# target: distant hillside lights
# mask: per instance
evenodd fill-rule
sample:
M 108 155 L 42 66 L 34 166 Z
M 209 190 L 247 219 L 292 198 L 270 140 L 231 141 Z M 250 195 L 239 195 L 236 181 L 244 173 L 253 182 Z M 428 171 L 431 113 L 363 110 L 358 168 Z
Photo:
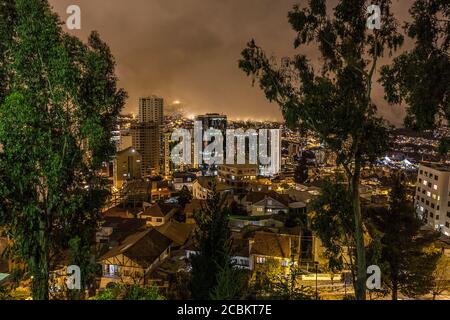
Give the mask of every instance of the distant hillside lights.
M 225 163 L 229 165 L 242 165 L 246 164 L 259 165 L 264 167 L 264 175 L 271 176 L 275 175 L 280 172 L 281 154 L 281 136 L 280 129 L 261 129 L 258 133 L 255 129 L 250 129 L 246 131 L 242 129 L 226 129 L 226 156 Z M 210 128 L 203 133 L 202 121 L 195 121 L 194 126 L 194 140 L 193 142 L 194 152 L 192 152 L 192 135 L 190 130 L 186 129 L 177 129 L 173 131 L 171 138 L 173 142 L 179 142 L 171 151 L 171 159 L 176 166 L 183 165 L 192 165 L 192 155 L 194 155 L 194 164 L 198 164 L 217 165 L 224 164 L 224 138 L 221 130 Z M 246 152 L 246 146 L 248 146 L 248 155 Z M 209 144 L 204 147 L 204 142 Z

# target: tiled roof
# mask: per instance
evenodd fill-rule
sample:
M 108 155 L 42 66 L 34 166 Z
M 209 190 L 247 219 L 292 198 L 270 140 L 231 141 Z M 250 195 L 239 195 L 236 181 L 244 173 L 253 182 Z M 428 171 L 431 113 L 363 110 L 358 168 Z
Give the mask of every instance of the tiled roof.
M 140 230 L 144 228 L 146 224 L 145 220 L 141 219 L 130 218 L 112 217 L 104 217 L 104 220 L 101 226 L 107 228 L 112 228 L 113 232 L 109 238 L 113 241 L 122 241 L 129 235 L 135 233 Z
M 103 213 L 103 217 L 105 218 L 114 217 L 127 218 L 131 218 L 135 215 L 142 211 L 142 208 L 122 208 L 118 206 L 111 208 L 104 212 Z
M 161 203 L 156 203 L 149 207 L 145 208 L 143 215 L 145 216 L 160 217 L 164 217 L 169 214 L 172 210 L 176 210 L 178 208 L 177 206 L 173 204 Z
M 186 204 L 184 211 L 186 213 L 194 213 L 192 212 L 197 211 L 201 210 L 204 205 L 206 205 L 206 200 L 198 199 L 193 199 L 190 203 Z
M 122 254 L 131 259 L 145 268 L 149 266 L 171 245 L 172 241 L 157 230 L 153 228 L 144 231 L 136 233 L 128 237 L 119 245 L 115 247 L 101 257 L 100 260 L 108 259 Z
M 253 242 L 250 253 L 256 255 L 260 255 L 272 257 L 283 258 L 291 258 L 292 253 L 296 254 L 298 252 L 293 252 L 292 250 L 295 246 L 297 249 L 299 244 L 298 237 L 267 232 L 256 232 L 254 237 Z
M 289 195 L 282 194 L 278 194 L 278 193 L 274 191 L 264 192 L 254 192 L 252 191 L 248 193 L 246 197 L 246 201 L 251 203 L 254 204 L 263 200 L 269 197 L 277 201 L 286 206 L 288 206 L 288 205 L 290 201 Z
M 185 244 L 191 235 L 195 225 L 192 225 L 175 221 L 171 221 L 157 228 L 157 230 L 168 238 L 172 240 L 175 246 L 181 246 Z

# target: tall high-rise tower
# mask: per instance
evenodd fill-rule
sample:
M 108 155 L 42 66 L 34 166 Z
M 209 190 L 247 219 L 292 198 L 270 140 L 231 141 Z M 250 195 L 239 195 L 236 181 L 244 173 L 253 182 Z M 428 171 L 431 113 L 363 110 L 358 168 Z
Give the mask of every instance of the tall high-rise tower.
M 151 121 L 147 123 L 137 123 L 131 127 L 132 143 L 136 150 L 141 154 L 142 158 L 142 163 L 141 168 L 142 172 L 142 176 L 145 177 L 158 174 L 160 169 L 160 146 L 161 148 L 160 140 L 161 142 L 160 126 Z
M 143 97 L 139 99 L 139 111 L 138 120 L 140 123 L 144 123 L 153 122 L 162 126 L 164 117 L 163 111 L 164 105 L 164 99 L 153 95 L 148 97 Z
M 148 97 L 139 98 L 139 106 L 138 123 L 137 123 L 131 127 L 132 144 L 141 155 L 142 157 L 142 177 L 158 174 L 160 172 L 161 146 L 161 128 L 163 125 L 163 116 L 164 99 L 153 95 Z

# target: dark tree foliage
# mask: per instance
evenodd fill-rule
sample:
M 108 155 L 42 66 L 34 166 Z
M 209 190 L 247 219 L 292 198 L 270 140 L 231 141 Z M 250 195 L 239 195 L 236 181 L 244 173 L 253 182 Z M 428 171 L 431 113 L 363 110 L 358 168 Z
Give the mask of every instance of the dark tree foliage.
M 183 186 L 178 195 L 178 203 L 183 209 L 186 205 L 186 204 L 190 203 L 192 199 L 192 194 L 186 186 Z
M 368 213 L 372 223 L 381 236 L 381 254 L 378 262 L 382 270 L 382 280 L 385 287 L 391 292 L 393 300 L 398 300 L 398 292 L 410 297 L 416 297 L 430 292 L 434 284 L 433 273 L 441 252 L 431 249 L 433 242 L 437 240 L 438 234 L 433 232 L 429 233 L 421 232 L 422 220 L 417 217 L 412 204 L 407 198 L 406 187 L 403 174 L 395 173 L 392 178 L 393 184 L 390 196 L 389 208 L 371 208 Z
M 7 53 L 8 47 L 12 40 L 13 34 L 14 26 L 17 20 L 17 16 L 15 8 L 15 0 L 2 0 L 0 3 L 0 101 L 3 101 L 8 92 L 10 87 L 8 71 L 6 67 L 9 61 Z
M 0 72 L 6 79 L 6 83 L 1 83 L 0 98 L 0 143 L 3 149 L 0 155 L 0 200 L 2 207 L 0 214 L 0 225 L 5 228 L 13 240 L 13 253 L 26 267 L 27 275 L 32 277 L 32 293 L 34 300 L 49 299 L 49 274 L 55 263 L 52 259 L 68 252 L 72 263 L 80 266 L 82 273 L 82 294 L 92 280 L 93 244 L 101 209 L 108 194 L 107 181 L 98 174 L 101 163 L 113 155 L 114 150 L 111 138 L 111 131 L 126 97 L 126 92 L 116 87 L 115 62 L 108 47 L 95 32 L 90 35 L 87 45 L 63 32 L 59 19 L 52 11 L 47 1 L 37 0 L 0 0 L 0 15 L 8 17 L 0 22 L 0 36 L 2 40 L 0 47 Z
M 120 284 L 112 287 L 113 288 L 107 288 L 97 296 L 93 298 L 96 300 L 129 300 L 133 301 L 148 300 L 165 300 L 165 297 L 160 294 L 158 289 L 154 287 L 141 287 L 137 285 L 124 285 Z
M 305 156 L 301 156 L 301 157 L 295 171 L 294 176 L 295 182 L 298 183 L 302 184 L 306 182 L 308 179 L 308 169 L 307 160 Z
M 334 272 L 346 270 L 352 270 L 354 278 L 355 264 L 354 254 L 355 240 L 353 231 L 354 225 L 350 196 L 345 185 L 332 182 L 326 181 L 322 188 L 322 194 L 312 204 L 312 210 L 315 212 L 311 219 L 311 228 L 319 237 L 325 249 L 324 255 L 328 260 L 328 269 Z
M 214 191 L 208 198 L 205 204 L 199 212 L 195 212 L 194 216 L 198 229 L 196 235 L 196 249 L 197 253 L 191 257 L 191 265 L 192 267 L 190 288 L 192 297 L 198 300 L 206 300 L 210 299 L 212 295 L 217 293 L 216 287 L 218 286 L 219 275 L 226 277 L 226 271 L 229 270 L 227 264 L 231 264 L 230 255 L 230 232 L 228 224 L 228 211 L 225 205 L 225 198 L 218 193 L 213 186 Z
M 450 0 L 416 0 L 410 10 L 412 22 L 406 24 L 405 28 L 409 37 L 414 40 L 414 47 L 393 60 L 392 65 L 383 67 L 381 81 L 385 88 L 386 98 L 390 103 L 396 104 L 405 103 L 407 107 L 407 116 L 405 120 L 405 125 L 416 130 L 432 129 L 444 119 L 450 120 L 450 54 L 449 50 L 450 42 Z
M 219 266 L 219 272 L 217 275 L 217 284 L 210 294 L 210 298 L 213 300 L 233 300 L 241 298 L 246 290 L 249 282 L 249 274 L 246 270 L 242 270 L 234 267 L 232 263 L 227 263 L 222 267 Z
M 337 154 L 337 163 L 346 171 L 355 224 L 352 230 L 356 240 L 357 268 L 356 297 L 365 300 L 366 263 L 363 234 L 363 222 L 360 205 L 359 186 L 361 170 L 364 164 L 372 161 L 387 149 L 389 140 L 384 121 L 376 116 L 376 107 L 372 100 L 372 87 L 374 74 L 380 57 L 397 49 L 403 43 L 403 37 L 397 31 L 397 23 L 390 10 L 391 0 L 368 1 L 362 0 L 340 0 L 335 8 L 327 8 L 326 0 L 309 0 L 305 7 L 295 6 L 288 14 L 289 21 L 297 35 L 294 42 L 295 49 L 310 45 L 316 45 L 320 51 L 321 68 L 315 70 L 306 55 L 298 54 L 278 68 L 253 39 L 243 52 L 239 67 L 258 81 L 268 100 L 278 103 L 288 124 L 294 127 L 301 125 L 320 137 L 327 147 Z M 368 16 L 367 7 L 373 3 L 381 6 L 383 20 L 381 30 L 369 30 L 366 25 Z

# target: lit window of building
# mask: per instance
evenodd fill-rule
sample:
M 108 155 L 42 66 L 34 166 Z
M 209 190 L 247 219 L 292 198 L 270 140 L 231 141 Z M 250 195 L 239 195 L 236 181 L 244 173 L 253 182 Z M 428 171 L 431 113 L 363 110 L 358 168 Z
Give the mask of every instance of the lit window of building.
M 266 262 L 266 258 L 264 257 L 257 257 L 256 260 L 258 264 L 264 264 Z

